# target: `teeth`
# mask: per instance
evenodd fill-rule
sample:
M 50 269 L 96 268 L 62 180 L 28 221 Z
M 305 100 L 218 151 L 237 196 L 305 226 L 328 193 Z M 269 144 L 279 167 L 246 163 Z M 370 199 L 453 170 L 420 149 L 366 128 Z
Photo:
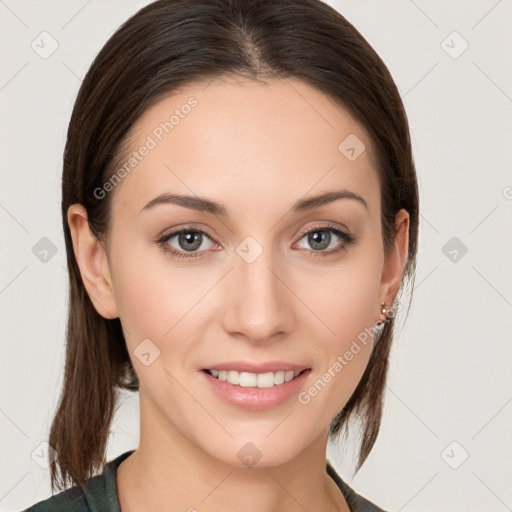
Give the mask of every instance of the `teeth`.
M 226 381 L 234 385 L 238 385 L 242 387 L 249 387 L 268 388 L 288 382 L 298 375 L 301 371 L 281 371 L 258 374 L 246 372 L 240 372 L 233 370 L 228 371 L 222 370 L 209 370 L 212 376 L 217 378 L 222 381 Z

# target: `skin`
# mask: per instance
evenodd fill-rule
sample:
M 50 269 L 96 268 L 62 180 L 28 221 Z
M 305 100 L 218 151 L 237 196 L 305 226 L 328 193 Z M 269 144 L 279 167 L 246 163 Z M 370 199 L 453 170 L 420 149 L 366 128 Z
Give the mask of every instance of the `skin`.
M 308 389 L 349 348 L 358 335 L 381 319 L 380 302 L 391 304 L 397 294 L 407 257 L 409 214 L 403 209 L 396 216 L 397 235 L 391 253 L 385 259 L 381 232 L 379 183 L 371 140 L 365 130 L 342 106 L 298 79 L 271 79 L 266 85 L 247 80 L 227 78 L 208 84 L 192 84 L 148 109 L 132 128 L 129 150 L 135 151 L 168 115 L 194 95 L 199 104 L 112 190 L 112 228 L 108 246 L 97 241 L 89 230 L 85 208 L 77 203 L 67 210 L 75 252 L 84 284 L 99 314 L 107 318 L 120 317 L 132 362 L 140 380 L 140 446 L 118 469 L 117 482 L 122 512 L 172 510 L 319 511 L 349 511 L 346 500 L 325 470 L 328 424 L 349 399 L 366 368 L 372 347 L 372 339 L 307 405 L 301 404 L 295 396 L 280 406 L 262 411 L 245 411 L 221 401 L 207 386 L 201 369 L 223 361 L 238 360 L 258 361 L 281 360 L 304 365 L 313 369 L 302 389 Z M 161 236 L 189 224 L 208 233 L 198 250 L 203 256 L 188 261 L 172 256 L 154 241 Z M 331 225 L 350 232 L 357 240 L 337 253 L 313 258 L 314 248 L 302 233 Z M 166 203 L 141 212 L 145 204 L 163 192 L 203 196 L 225 205 L 229 218 Z M 364 197 L 369 209 L 354 199 L 340 199 L 307 212 L 293 213 L 290 208 L 298 199 L 345 188 Z M 367 147 L 355 161 L 349 161 L 337 148 L 349 134 L 355 134 Z M 252 236 L 264 250 L 254 262 L 248 264 L 235 250 L 247 236 Z M 133 353 L 142 340 L 149 338 L 161 352 L 147 367 Z M 245 467 L 236 454 L 250 440 L 262 454 L 254 467 Z M 333 234 L 325 252 L 344 245 L 344 241 Z M 166 243 L 176 250 L 187 254 L 177 235 Z

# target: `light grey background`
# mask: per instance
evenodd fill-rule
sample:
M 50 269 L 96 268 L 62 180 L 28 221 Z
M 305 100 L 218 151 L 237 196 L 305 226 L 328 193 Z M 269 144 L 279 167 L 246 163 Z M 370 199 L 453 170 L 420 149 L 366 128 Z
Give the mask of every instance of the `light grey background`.
M 328 2 L 350 20 L 383 58 L 398 84 L 409 116 L 421 196 L 420 252 L 414 301 L 409 316 L 393 347 L 382 429 L 374 449 L 359 474 L 353 476 L 354 439 L 342 450 L 329 447 L 328 455 L 340 473 L 354 489 L 391 512 L 512 511 L 512 387 L 511 383 L 512 329 L 512 182 L 510 145 L 512 130 L 512 1 L 345 0 Z M 1 143 L 0 224 L 2 232 L 0 276 L 1 347 L 0 446 L 0 511 L 18 510 L 50 496 L 49 473 L 32 455 L 44 449 L 62 380 L 67 299 L 67 278 L 60 212 L 61 163 L 67 124 L 79 85 L 94 57 L 114 30 L 148 1 L 94 0 L 0 0 L 0 29 L 2 60 L 0 72 Z M 116 418 L 108 452 L 108 460 L 138 445 L 138 395 L 125 394 Z M 50 239 L 57 252 L 43 261 L 33 252 L 42 237 Z M 44 60 L 31 46 L 33 40 L 39 52 L 51 50 L 52 37 L 59 47 Z

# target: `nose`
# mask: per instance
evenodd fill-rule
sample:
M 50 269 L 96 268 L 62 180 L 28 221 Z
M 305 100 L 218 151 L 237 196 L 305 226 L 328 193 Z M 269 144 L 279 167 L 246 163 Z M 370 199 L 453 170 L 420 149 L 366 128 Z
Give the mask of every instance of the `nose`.
M 246 339 L 255 344 L 272 343 L 280 336 L 284 337 L 291 331 L 295 322 L 294 310 L 295 298 L 290 285 L 286 283 L 288 274 L 284 261 L 279 262 L 274 257 L 271 250 L 265 250 L 253 261 L 247 260 L 235 253 L 233 260 L 233 268 L 224 283 L 224 294 L 223 323 L 224 328 L 230 335 Z

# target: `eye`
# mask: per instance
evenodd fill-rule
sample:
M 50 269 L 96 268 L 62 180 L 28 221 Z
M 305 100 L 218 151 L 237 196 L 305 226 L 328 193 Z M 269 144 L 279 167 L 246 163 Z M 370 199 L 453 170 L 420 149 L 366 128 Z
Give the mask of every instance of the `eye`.
M 201 257 L 202 253 L 210 249 L 215 245 L 209 235 L 203 231 L 195 229 L 183 228 L 183 229 L 175 231 L 166 235 L 157 241 L 166 251 L 179 258 L 186 258 L 184 259 Z M 205 245 L 205 241 L 209 241 L 211 245 L 207 243 Z M 174 245 L 170 242 L 173 241 Z
M 211 249 L 218 246 L 206 232 L 198 229 L 186 228 L 174 231 L 156 241 L 165 251 L 178 258 L 183 259 L 187 259 L 200 258 Z M 327 256 L 345 250 L 346 246 L 355 242 L 355 238 L 351 235 L 333 226 L 318 226 L 305 232 L 296 244 L 305 239 L 312 249 L 305 251 L 312 256 Z M 336 238 L 342 241 L 336 244 Z M 331 250 L 324 250 L 329 248 L 330 246 Z
M 304 233 L 299 242 L 304 239 L 306 239 L 306 243 L 313 249 L 309 251 L 312 256 L 324 255 L 326 256 L 344 250 L 346 246 L 355 242 L 355 240 L 353 236 L 333 226 L 318 226 Z M 336 238 L 342 241 L 336 244 Z M 332 250 L 325 250 L 329 248 Z

